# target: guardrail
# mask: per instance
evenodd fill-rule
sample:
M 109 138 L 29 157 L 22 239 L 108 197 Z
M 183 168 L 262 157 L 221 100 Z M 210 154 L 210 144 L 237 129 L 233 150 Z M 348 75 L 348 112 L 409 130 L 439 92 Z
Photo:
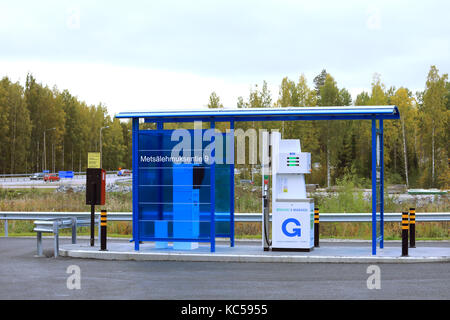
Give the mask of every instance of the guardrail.
M 372 213 L 320 213 L 320 222 L 372 222 Z M 443 212 L 437 213 L 433 212 L 427 213 L 416 213 L 416 221 L 423 222 L 435 222 L 450 221 L 450 212 Z M 260 213 L 235 213 L 235 222 L 261 222 L 262 217 Z M 401 213 L 384 213 L 384 222 L 401 222 Z
M 32 173 L 14 174 L 0 174 L 0 181 L 5 182 L 13 182 L 26 181 L 30 181 L 30 177 L 35 173 L 33 171 Z M 74 177 L 72 178 L 62 178 L 65 179 L 80 179 L 85 178 L 86 174 L 86 172 L 74 172 Z M 116 175 L 118 171 L 106 171 L 107 174 L 114 174 Z
M 65 218 L 67 219 L 75 217 L 79 219 L 84 218 L 89 219 L 91 212 L 0 212 L 0 219 L 5 221 L 4 227 L 5 233 L 5 237 L 8 237 L 8 225 L 7 221 L 12 220 L 31 220 L 48 219 Z M 372 213 L 320 213 L 320 222 L 372 222 Z M 450 221 L 450 212 L 428 212 L 426 213 L 416 213 L 416 222 L 435 222 Z M 261 222 L 262 217 L 260 213 L 235 213 L 235 222 Z M 108 221 L 132 221 L 132 212 L 108 212 Z M 384 213 L 384 222 L 401 222 L 401 213 Z M 96 212 L 96 220 L 100 220 L 100 212 Z
M 59 218 L 43 219 L 34 221 L 35 226 L 33 231 L 37 232 L 37 252 L 38 256 L 43 256 L 42 241 L 42 233 L 54 233 L 54 257 L 58 257 L 59 247 L 59 229 L 72 228 L 72 243 L 76 245 L 77 237 L 77 226 L 90 226 L 90 219 L 85 219 L 77 217 L 72 217 L 70 218 Z

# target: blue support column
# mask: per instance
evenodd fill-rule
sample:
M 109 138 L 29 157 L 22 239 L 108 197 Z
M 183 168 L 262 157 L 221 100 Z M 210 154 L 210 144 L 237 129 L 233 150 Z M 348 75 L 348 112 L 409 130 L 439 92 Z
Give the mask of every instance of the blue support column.
M 161 164 L 162 163 L 158 162 L 158 203 L 159 201 L 158 208 L 158 214 L 159 220 L 163 220 L 163 208 L 162 201 L 163 203 L 162 194 L 162 173 Z M 158 150 L 162 150 L 163 148 L 162 143 L 163 139 L 163 135 L 161 132 L 161 134 L 158 138 Z M 160 121 L 158 122 L 157 123 L 157 131 L 162 131 L 164 128 L 164 123 Z
M 376 229 L 376 199 L 377 201 L 376 192 L 376 141 L 377 137 L 376 130 L 376 120 L 374 117 L 372 120 L 372 255 L 376 255 L 377 234 Z
M 212 158 L 212 162 L 210 165 L 210 211 L 211 215 L 210 230 L 211 252 L 215 252 L 215 135 L 213 134 L 211 139 L 213 147 L 211 153 Z M 210 128 L 215 130 L 215 121 L 210 121 Z
M 132 203 L 133 213 L 133 238 L 135 246 L 135 250 L 138 251 L 139 249 L 139 198 L 138 186 L 139 184 L 138 178 L 139 158 L 138 154 L 139 146 L 139 118 L 133 118 L 132 123 L 132 178 L 132 197 L 133 205 Z
M 229 138 L 231 141 L 229 150 L 227 150 L 227 152 L 231 152 L 232 154 L 231 158 L 232 162 L 230 165 L 230 247 L 234 247 L 235 244 L 234 223 L 235 225 L 234 214 L 235 199 L 234 194 L 234 121 L 230 121 L 230 134 Z
M 380 174 L 380 237 L 381 235 L 380 244 L 380 249 L 384 248 L 384 141 L 383 120 L 381 119 L 379 120 L 380 134 L 380 163 L 381 167 Z
M 168 221 L 164 221 L 163 216 L 163 186 L 162 188 L 163 182 L 163 174 L 161 162 L 158 162 L 158 179 L 158 187 L 157 191 L 158 205 L 158 220 L 154 222 L 155 224 L 155 237 L 168 238 Z M 161 150 L 158 152 L 162 152 L 163 148 L 163 135 L 162 131 L 164 130 L 164 124 L 161 120 L 156 123 L 156 131 L 159 133 L 158 140 L 157 150 Z M 164 249 L 168 248 L 168 241 L 155 241 L 155 247 L 160 249 Z

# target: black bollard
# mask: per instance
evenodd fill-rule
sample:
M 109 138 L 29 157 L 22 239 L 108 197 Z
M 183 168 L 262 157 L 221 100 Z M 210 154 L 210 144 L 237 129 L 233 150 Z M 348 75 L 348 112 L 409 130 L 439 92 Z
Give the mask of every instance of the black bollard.
M 409 225 L 408 216 L 408 212 L 403 212 L 402 215 L 402 256 L 408 256 L 408 233 Z
M 105 210 L 101 210 L 101 218 L 100 222 L 101 226 L 100 231 L 101 229 L 100 250 L 102 251 L 106 251 L 107 245 L 107 211 Z
M 409 223 L 410 231 L 409 229 L 410 237 L 410 248 L 415 248 L 415 208 L 410 208 L 409 211 Z
M 314 208 L 314 247 L 320 247 L 319 244 L 319 208 L 315 207 L 317 208 Z

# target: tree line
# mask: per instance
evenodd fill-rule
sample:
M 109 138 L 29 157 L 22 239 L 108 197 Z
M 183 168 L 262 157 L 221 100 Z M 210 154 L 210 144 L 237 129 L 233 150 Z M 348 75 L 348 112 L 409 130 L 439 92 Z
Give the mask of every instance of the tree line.
M 108 170 L 115 170 L 119 167 L 131 167 L 131 125 L 114 118 L 108 115 L 106 106 L 102 104 L 94 105 L 89 105 L 70 94 L 69 90 L 59 91 L 56 87 L 50 88 L 36 81 L 32 74 L 27 74 L 24 88 L 18 81 L 14 83 L 5 76 L 0 82 L 0 173 L 5 174 L 40 172 L 47 170 L 54 172 L 62 170 L 85 171 L 87 164 L 87 153 L 100 151 L 100 130 L 102 135 L 102 157 L 103 167 Z
M 314 88 L 308 87 L 306 77 L 302 74 L 296 82 L 286 77 L 282 79 L 279 89 L 278 99 L 274 101 L 264 80 L 261 87 L 255 86 L 250 91 L 248 98 L 238 97 L 237 108 L 305 107 L 310 106 L 346 106 L 395 105 L 399 108 L 401 119 L 384 121 L 384 145 L 385 179 L 388 184 L 405 184 L 409 187 L 426 188 L 433 187 L 448 188 L 450 183 L 449 160 L 448 156 L 449 144 L 450 87 L 447 74 L 440 75 L 436 66 L 431 66 L 426 79 L 424 90 L 413 93 L 407 88 L 386 87 L 382 82 L 379 73 L 373 76 L 370 92 L 360 92 L 354 101 L 346 88 L 339 88 L 333 76 L 324 70 L 313 79 Z M 362 186 L 369 186 L 371 178 L 371 121 L 367 120 L 355 121 L 347 120 L 337 121 L 288 121 L 264 123 L 252 122 L 238 122 L 235 128 L 253 128 L 280 129 L 283 138 L 300 138 L 302 151 L 311 152 L 314 172 L 308 177 L 309 182 L 329 187 L 347 175 L 351 175 L 354 182 Z M 216 92 L 211 92 L 208 108 L 219 108 L 223 107 Z
M 85 171 L 87 164 L 87 152 L 99 152 L 101 133 L 103 169 L 112 170 L 120 168 L 132 168 L 131 121 L 120 121 L 108 114 L 105 104 L 88 105 L 66 90 L 61 91 L 56 87 L 51 88 L 37 81 L 32 74 L 28 74 L 24 86 L 5 77 L 0 82 L 0 174 L 66 170 Z M 286 77 L 282 79 L 279 89 L 278 98 L 274 100 L 266 82 L 260 86 L 256 85 L 251 89 L 247 98 L 238 97 L 237 108 L 266 108 L 277 107 L 395 105 L 400 109 L 401 120 L 384 121 L 385 172 L 386 182 L 393 184 L 406 184 L 410 187 L 435 187 L 448 188 L 450 181 L 448 161 L 450 86 L 447 73 L 441 75 L 436 67 L 432 65 L 426 79 L 424 90 L 413 93 L 407 88 L 386 87 L 378 74 L 374 74 L 370 92 L 359 93 L 354 101 L 346 88 L 339 88 L 332 75 L 323 69 L 313 80 L 314 87 L 309 87 L 305 76 L 301 75 L 297 82 Z M 254 128 L 279 129 L 284 138 L 300 138 L 303 152 L 311 152 L 314 169 L 308 180 L 323 186 L 332 186 L 349 173 L 363 185 L 368 185 L 371 178 L 371 121 L 342 121 L 311 121 L 237 122 L 235 128 Z M 223 108 L 218 95 L 212 91 L 207 106 L 211 108 Z

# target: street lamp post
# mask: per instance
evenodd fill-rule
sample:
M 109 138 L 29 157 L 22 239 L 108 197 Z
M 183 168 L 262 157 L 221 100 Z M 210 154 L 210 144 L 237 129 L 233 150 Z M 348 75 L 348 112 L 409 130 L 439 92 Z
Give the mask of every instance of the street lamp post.
M 110 127 L 108 126 L 104 126 L 106 127 L 101 127 L 100 130 L 100 167 L 103 168 L 102 165 L 102 130 Z
M 55 159 L 54 148 L 54 144 L 52 141 L 52 172 L 55 172 L 55 161 L 54 157 Z
M 51 128 L 49 129 L 44 130 L 44 145 L 43 149 L 44 153 L 44 171 L 48 170 L 46 168 L 46 131 L 54 130 L 57 128 Z

